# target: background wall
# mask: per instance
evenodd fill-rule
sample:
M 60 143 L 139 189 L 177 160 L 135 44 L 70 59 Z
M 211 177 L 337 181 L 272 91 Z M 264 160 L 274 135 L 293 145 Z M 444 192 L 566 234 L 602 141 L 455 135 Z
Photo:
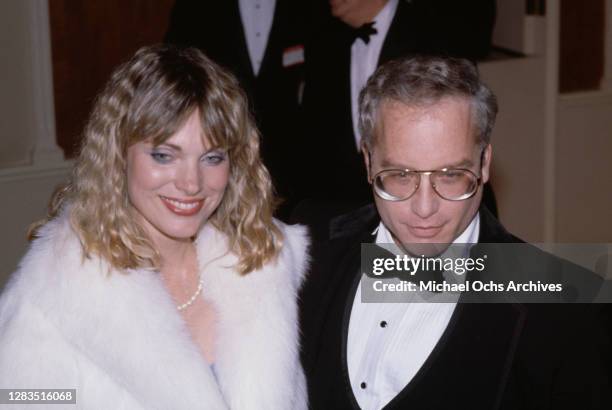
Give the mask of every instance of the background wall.
M 0 215 L 2 215 L 2 229 L 0 233 L 0 243 L 2 244 L 0 254 L 0 288 L 7 275 L 15 269 L 20 257 L 28 246 L 26 235 L 31 223 L 45 216 L 48 202 L 54 188 L 66 180 L 71 166 L 61 164 L 56 167 L 24 168 L 4 172 L 0 174 L 0 192 L 6 193 L 0 203 Z
M 612 242 L 612 90 L 569 94 L 559 97 L 558 114 L 558 139 L 557 152 L 558 162 L 556 184 L 556 241 L 561 242 Z
M 49 197 L 56 185 L 66 179 L 71 163 L 63 160 L 63 155 L 56 142 L 50 46 L 50 35 L 47 2 L 39 0 L 5 0 L 0 3 L 0 52 L 3 60 L 0 66 L 0 142 L 0 190 L 2 197 L 0 204 L 0 216 L 2 223 L 0 234 L 0 286 L 14 268 L 27 246 L 26 234 L 29 224 L 44 216 Z
M 33 110 L 32 69 L 31 60 L 32 46 L 30 26 L 30 15 L 27 1 L 10 0 L 0 2 L 0 57 L 2 62 L 0 70 L 0 134 L 2 141 L 0 152 L 0 166 L 7 167 L 25 165 L 29 163 L 31 151 L 33 147 L 34 121 Z
M 547 225 L 546 212 L 546 168 L 547 164 L 546 147 L 546 93 L 545 84 L 546 62 L 543 55 L 494 61 L 481 64 L 480 69 L 483 77 L 498 97 L 500 110 L 492 138 L 493 152 L 493 162 L 492 183 L 498 202 L 500 218 L 508 229 L 520 237 L 533 241 L 545 241 Z
M 57 141 L 68 157 L 73 157 L 77 150 L 84 121 L 90 111 L 94 97 L 109 77 L 113 69 L 132 55 L 141 46 L 156 43 L 162 40 L 167 28 L 168 19 L 174 0 L 114 0 L 94 1 L 72 0 L 49 0 L 49 16 L 53 49 L 53 78 L 57 125 Z

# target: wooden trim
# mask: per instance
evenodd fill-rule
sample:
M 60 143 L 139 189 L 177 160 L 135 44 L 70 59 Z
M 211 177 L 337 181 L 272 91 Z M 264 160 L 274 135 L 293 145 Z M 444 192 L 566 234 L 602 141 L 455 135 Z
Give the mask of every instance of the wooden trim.
M 27 180 L 47 178 L 59 175 L 67 175 L 73 167 L 74 163 L 73 161 L 63 161 L 53 164 L 37 165 L 18 167 L 0 170 L 0 184 L 10 182 Z
M 599 89 L 604 73 L 605 0 L 591 0 L 585 1 L 561 0 L 560 41 L 561 46 L 559 63 L 560 67 L 559 86 L 561 93 Z

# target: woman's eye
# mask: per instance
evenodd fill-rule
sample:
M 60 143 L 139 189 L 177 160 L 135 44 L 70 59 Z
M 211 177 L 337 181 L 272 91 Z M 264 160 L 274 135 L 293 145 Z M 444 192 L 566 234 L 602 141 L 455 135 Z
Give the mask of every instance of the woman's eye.
M 157 162 L 163 164 L 168 163 L 171 159 L 171 155 L 166 153 L 160 152 L 153 152 L 149 155 Z
M 215 165 L 219 164 L 225 160 L 225 155 L 220 153 L 208 153 L 210 154 L 206 154 L 203 158 L 203 161 L 207 163 L 208 164 Z

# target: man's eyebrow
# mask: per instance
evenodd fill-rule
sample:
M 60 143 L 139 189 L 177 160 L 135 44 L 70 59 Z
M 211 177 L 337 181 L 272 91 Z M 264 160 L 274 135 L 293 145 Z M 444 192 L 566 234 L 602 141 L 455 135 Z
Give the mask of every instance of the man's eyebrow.
M 446 164 L 440 167 L 435 169 L 454 168 L 468 168 L 473 167 L 474 163 L 471 159 L 466 158 L 454 163 Z M 400 164 L 385 158 L 381 160 L 381 166 L 384 168 L 402 169 L 417 170 L 416 168 L 408 166 L 405 164 Z
M 473 166 L 474 166 L 474 162 L 470 159 L 464 159 L 456 163 L 447 165 L 442 168 L 469 168 Z
M 408 167 L 404 165 L 406 164 L 400 164 L 392 161 L 388 159 L 385 158 L 381 160 L 381 166 L 384 168 L 390 168 L 407 169 L 411 169 Z

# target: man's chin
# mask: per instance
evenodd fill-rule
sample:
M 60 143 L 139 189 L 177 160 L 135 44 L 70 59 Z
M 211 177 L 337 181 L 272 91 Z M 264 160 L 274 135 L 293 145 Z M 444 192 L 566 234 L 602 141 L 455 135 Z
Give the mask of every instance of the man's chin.
M 415 256 L 423 256 L 433 257 L 441 254 L 451 245 L 452 241 L 449 241 L 441 235 L 429 236 L 425 237 L 414 235 L 409 232 L 407 234 L 401 237 L 393 235 L 395 243 L 407 254 Z

